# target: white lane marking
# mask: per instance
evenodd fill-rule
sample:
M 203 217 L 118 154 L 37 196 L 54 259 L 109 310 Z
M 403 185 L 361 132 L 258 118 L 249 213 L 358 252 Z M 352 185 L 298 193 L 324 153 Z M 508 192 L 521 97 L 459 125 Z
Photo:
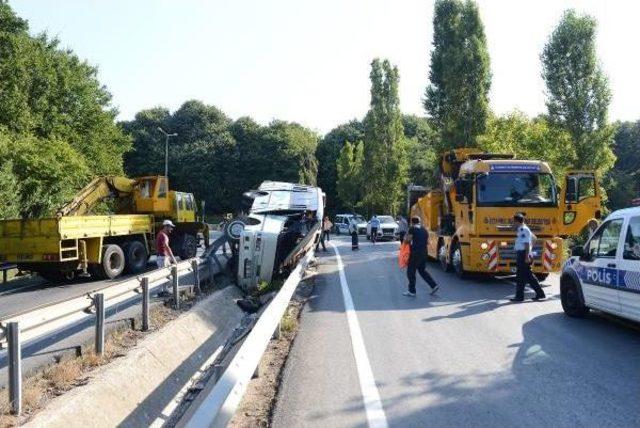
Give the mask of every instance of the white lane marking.
M 180 403 L 181 403 L 188 390 L 195 384 L 203 373 L 214 361 L 223 349 L 223 346 L 219 346 L 216 350 L 200 367 L 192 376 L 176 395 L 167 405 L 156 419 L 150 426 L 150 428 L 160 428 L 164 426 Z
M 330 242 L 336 254 L 338 268 L 343 298 L 351 337 L 352 347 L 357 369 L 364 404 L 369 427 L 376 428 L 388 428 L 386 416 L 384 411 L 366 350 L 359 323 L 347 282 L 344 267 L 337 246 Z

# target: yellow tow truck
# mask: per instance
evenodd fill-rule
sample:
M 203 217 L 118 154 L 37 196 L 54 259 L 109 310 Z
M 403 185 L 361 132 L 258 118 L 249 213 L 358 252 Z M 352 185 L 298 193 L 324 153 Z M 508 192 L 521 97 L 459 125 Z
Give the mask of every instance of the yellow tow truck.
M 526 222 L 536 237 L 533 248 L 535 256 L 532 270 L 541 279 L 561 269 L 563 252 L 563 237 L 578 234 L 601 217 L 601 199 L 595 171 L 571 171 L 566 174 L 562 190 L 557 184 L 548 163 L 537 160 L 517 160 L 512 154 L 494 154 L 467 148 L 449 151 L 441 155 L 439 169 L 439 187 L 432 189 L 417 187 L 409 189 L 409 199 L 417 201 L 411 206 L 411 215 L 419 217 L 429 233 L 427 254 L 431 258 L 437 260 L 445 271 L 454 271 L 459 277 L 466 277 L 470 273 L 505 274 L 515 272 L 515 262 L 513 215 L 518 212 L 525 214 Z M 415 188 L 420 194 L 411 193 Z
M 168 178 L 161 176 L 151 176 L 132 179 L 118 176 L 96 177 L 71 200 L 58 209 L 55 217 L 38 219 L 20 219 L 0 220 L 0 262 L 15 263 L 21 271 L 31 271 L 51 280 L 72 279 L 78 274 L 103 279 L 115 278 L 123 272 L 134 274 L 143 271 L 146 267 L 149 256 L 155 252 L 155 230 L 167 218 L 177 225 L 171 237 L 171 247 L 176 255 L 184 259 L 196 256 L 199 238 L 203 238 L 206 247 L 209 242 L 209 229 L 206 223 L 196 221 L 196 203 L 193 194 L 169 190 Z M 92 215 L 93 210 L 110 204 L 108 211 L 115 214 Z

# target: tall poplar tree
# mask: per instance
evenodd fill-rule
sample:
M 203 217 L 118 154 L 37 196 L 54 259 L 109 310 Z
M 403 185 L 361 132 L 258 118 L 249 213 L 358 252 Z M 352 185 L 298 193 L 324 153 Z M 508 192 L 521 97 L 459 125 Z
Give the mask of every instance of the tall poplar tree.
M 485 131 L 489 109 L 488 94 L 491 83 L 490 62 L 483 25 L 479 13 L 477 5 L 472 0 L 436 0 L 433 23 L 434 35 L 429 77 L 431 82 L 425 90 L 424 108 L 432 119 L 441 137 L 441 150 L 450 148 L 475 146 L 477 137 Z
M 399 103 L 398 87 L 399 81 L 398 69 L 387 60 L 373 59 L 371 66 L 371 99 L 370 108 L 364 120 L 365 127 L 363 175 L 363 185 L 365 193 L 363 203 L 369 212 L 390 213 L 395 214 L 401 206 L 408 177 L 408 162 L 405 137 Z
M 595 40 L 597 23 L 594 18 L 587 15 L 579 15 L 573 10 L 568 10 L 564 14 L 560 22 L 550 37 L 541 56 L 543 70 L 542 75 L 547 87 L 547 105 L 549 118 L 551 122 L 567 130 L 572 138 L 575 149 L 577 162 L 573 166 L 577 168 L 593 168 L 604 172 L 612 166 L 615 160 L 611 147 L 615 131 L 613 127 L 607 123 L 608 108 L 611 97 L 607 79 L 598 63 Z
M 362 193 L 362 182 L 363 176 L 362 172 L 364 152 L 362 141 L 353 144 L 347 141 L 341 149 L 336 163 L 337 175 L 336 187 L 337 195 L 344 207 L 348 208 L 354 212 L 360 200 Z

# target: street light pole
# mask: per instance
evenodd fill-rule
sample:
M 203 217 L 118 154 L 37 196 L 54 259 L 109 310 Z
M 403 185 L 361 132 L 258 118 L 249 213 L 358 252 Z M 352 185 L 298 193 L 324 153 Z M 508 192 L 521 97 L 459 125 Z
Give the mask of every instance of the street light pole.
M 179 134 L 175 133 L 170 134 L 164 131 L 161 127 L 157 127 L 157 128 L 165 137 L 165 171 L 164 175 L 168 180 L 168 148 L 169 138 L 171 137 L 175 137 Z

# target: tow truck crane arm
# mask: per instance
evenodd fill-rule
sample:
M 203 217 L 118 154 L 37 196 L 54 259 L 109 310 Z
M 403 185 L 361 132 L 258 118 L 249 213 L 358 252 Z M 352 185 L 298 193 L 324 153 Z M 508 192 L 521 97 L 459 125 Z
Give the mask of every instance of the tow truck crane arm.
M 130 197 L 138 180 L 117 176 L 105 176 L 95 178 L 87 185 L 77 193 L 73 199 L 59 208 L 56 214 L 58 218 L 65 216 L 79 216 L 88 214 L 97 204 L 109 198 L 120 200 Z

